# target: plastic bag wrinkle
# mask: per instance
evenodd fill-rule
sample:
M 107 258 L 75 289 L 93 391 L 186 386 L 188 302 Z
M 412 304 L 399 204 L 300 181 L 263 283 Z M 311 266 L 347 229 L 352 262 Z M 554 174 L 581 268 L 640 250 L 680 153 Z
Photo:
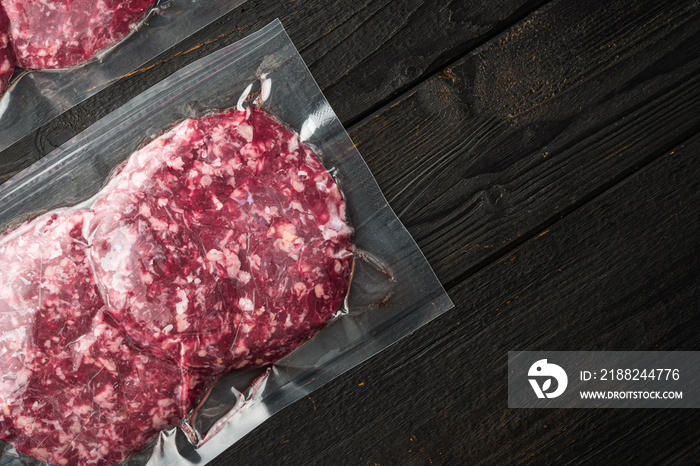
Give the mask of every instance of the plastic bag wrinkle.
M 90 236 L 95 237 L 92 252 L 98 279 L 110 304 L 110 311 L 134 342 L 158 357 L 169 358 L 184 367 L 196 370 L 209 369 L 214 374 L 231 369 L 271 364 L 317 332 L 336 313 L 347 293 L 352 257 L 350 230 L 345 221 L 344 202 L 336 185 L 314 155 L 292 134 L 255 106 L 242 111 L 231 111 L 185 121 L 139 150 L 108 184 L 93 206 L 97 216 Z
M 43 215 L 6 235 L 0 242 L 0 363 L 2 369 L 0 380 L 0 437 L 12 443 L 18 452 L 54 464 L 113 464 L 121 461 L 134 451 L 142 449 L 164 427 L 175 424 L 189 412 L 205 382 L 204 377 L 182 371 L 176 366 L 146 355 L 132 347 L 104 315 L 104 304 L 98 292 L 87 256 L 88 245 L 84 233 L 93 213 L 83 210 L 64 210 Z
M 113 46 L 134 31 L 142 22 L 157 0 L 134 0 L 120 1 L 108 0 L 97 2 L 90 0 L 60 0 L 51 2 L 16 0 L 0 0 L 0 5 L 8 16 L 10 23 L 10 34 L 14 46 L 18 66 L 27 69 L 59 69 L 79 65 L 92 59 L 104 50 Z
M 54 0 L 50 1 L 0 0 L 0 10 L 6 10 L 11 19 L 6 28 L 16 43 L 3 47 L 3 20 L 0 16 L 0 150 L 4 150 L 44 124 L 128 74 L 245 2 L 245 0 L 106 0 L 98 2 L 87 0 Z M 12 55 L 11 65 L 17 72 L 3 72 L 2 61 L 8 53 Z
M 110 175 L 128 156 L 141 147 L 145 134 L 158 134 L 189 118 L 215 114 L 235 107 L 243 94 L 242 110 L 256 104 L 297 135 L 304 133 L 305 141 L 333 176 L 328 175 L 330 182 L 339 184 L 347 215 L 354 227 L 353 252 L 356 257 L 348 300 L 349 312 L 337 312 L 322 331 L 276 363 L 255 382 L 245 382 L 257 387 L 253 392 L 237 384 L 236 371 L 221 377 L 216 385 L 206 393 L 184 421 L 190 443 L 180 430 L 162 430 L 154 447 L 133 458 L 137 465 L 206 464 L 272 415 L 400 339 L 449 309 L 453 305 L 417 246 L 391 209 L 357 150 L 325 99 L 279 22 L 275 22 L 243 40 L 189 65 L 101 120 L 81 134 L 0 188 L 0 202 L 3 206 L 0 222 L 4 224 L 36 210 L 63 207 L 94 197 Z M 214 251 L 211 257 L 217 260 L 221 257 Z

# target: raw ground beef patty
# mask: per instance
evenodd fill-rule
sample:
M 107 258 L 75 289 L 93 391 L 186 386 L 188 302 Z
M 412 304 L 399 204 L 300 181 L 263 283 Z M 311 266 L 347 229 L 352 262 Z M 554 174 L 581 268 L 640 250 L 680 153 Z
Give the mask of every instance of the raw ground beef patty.
M 0 95 L 4 92 L 13 74 L 15 67 L 15 56 L 10 39 L 9 32 L 10 26 L 9 21 L 2 8 L 0 6 Z
M 92 257 L 96 275 L 110 313 L 133 343 L 154 355 L 171 359 L 182 366 L 216 373 L 235 368 L 269 364 L 286 355 L 323 328 L 340 309 L 348 290 L 352 264 L 351 230 L 346 222 L 345 203 L 336 183 L 312 151 L 293 134 L 257 107 L 186 120 L 132 155 L 106 187 L 93 207 L 95 217 L 91 227 Z
M 66 346 L 60 354 L 35 356 L 41 367 L 29 377 L 22 394 L 10 405 L 3 406 L 9 413 L 2 422 L 9 424 L 9 436 L 5 438 L 21 453 L 56 465 L 93 464 L 118 464 L 130 454 L 143 449 L 163 428 L 175 425 L 183 415 L 181 398 L 184 393 L 194 393 L 181 385 L 180 373 L 177 367 L 136 350 L 127 343 L 119 331 L 104 319 L 104 315 L 100 310 L 90 324 L 90 330 L 74 342 L 60 342 Z
M 184 418 L 213 376 L 226 370 L 273 363 L 299 346 L 330 322 L 348 293 L 353 261 L 351 230 L 346 221 L 345 204 L 339 188 L 313 152 L 292 133 L 261 110 L 253 107 L 184 121 L 131 156 L 100 193 L 91 209 L 69 209 L 45 214 L 0 237 L 0 438 L 12 444 L 19 452 L 53 464 L 113 464 L 142 449 L 164 428 Z
M 19 452 L 53 464 L 112 464 L 122 461 L 128 454 L 141 449 L 164 427 L 175 424 L 193 404 L 195 396 L 201 391 L 204 379 L 182 371 L 176 366 L 143 353 L 129 345 L 117 329 L 104 319 L 103 307 L 86 254 L 87 246 L 83 232 L 92 216 L 90 211 L 68 210 L 44 215 L 18 228 L 0 239 L 0 438 L 12 444 Z
M 58 340 L 73 341 L 87 331 L 94 315 L 104 305 L 96 287 L 87 257 L 83 229 L 85 222 L 92 213 L 87 211 L 77 210 L 45 215 L 16 229 L 3 237 L 0 243 L 0 404 L 4 408 L 12 403 L 15 397 L 22 395 L 28 379 L 42 365 L 36 361 L 37 350 L 44 352 L 62 351 Z M 41 340 L 41 348 L 36 345 Z
M 48 69 L 63 68 L 83 63 L 94 57 L 98 52 L 111 46 L 126 36 L 139 23 L 154 4 L 156 0 L 0 0 L 0 4 L 4 9 L 10 21 L 10 34 L 14 44 L 19 66 L 29 69 Z

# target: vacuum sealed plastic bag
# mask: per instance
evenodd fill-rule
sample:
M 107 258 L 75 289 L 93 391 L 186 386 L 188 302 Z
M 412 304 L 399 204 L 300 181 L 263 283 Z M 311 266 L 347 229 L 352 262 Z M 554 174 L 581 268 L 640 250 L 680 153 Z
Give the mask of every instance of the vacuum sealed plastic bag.
M 412 239 L 391 210 L 368 169 L 278 21 L 243 40 L 194 63 L 145 92 L 0 187 L 1 266 L 0 285 L 0 438 L 8 442 L 2 461 L 24 455 L 55 464 L 111 464 L 129 459 L 129 464 L 205 464 L 271 415 L 410 333 L 453 305 Z
M 242 4 L 245 0 L 109 0 L 97 2 L 93 0 L 54 0 L 50 1 L 0 0 L 0 150 L 3 150 L 42 125 L 108 86 L 113 81 L 128 74 L 210 23 Z
M 111 1 L 97 2 L 86 0 L 60 1 L 48 3 L 42 2 L 29 2 L 22 0 L 0 0 L 0 6 L 8 17 L 11 42 L 16 53 L 17 65 L 27 70 L 66 68 L 84 63 L 115 44 L 133 31 L 146 16 L 156 0 L 130 0 L 122 2 Z

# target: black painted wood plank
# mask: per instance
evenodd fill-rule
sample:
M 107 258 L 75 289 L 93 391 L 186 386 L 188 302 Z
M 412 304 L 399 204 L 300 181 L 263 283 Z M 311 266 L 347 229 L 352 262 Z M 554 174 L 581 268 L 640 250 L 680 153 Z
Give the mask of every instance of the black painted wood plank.
M 628 462 L 686 463 L 698 460 L 697 420 L 683 411 L 510 411 L 505 408 L 505 353 L 514 349 L 697 349 L 698 320 L 688 320 L 687 311 L 698 304 L 697 228 L 688 221 L 688 206 L 697 205 L 697 164 L 676 170 L 658 155 L 698 131 L 699 10 L 696 2 L 598 2 L 554 2 L 357 125 L 352 134 L 385 190 L 443 280 L 449 283 L 459 308 L 355 370 L 274 417 L 232 449 L 218 464 L 416 464 L 509 463 L 533 458 L 559 463 L 616 459 Z M 328 1 L 326 12 L 312 12 L 300 0 L 273 7 L 289 8 L 289 23 L 298 15 L 322 19 L 339 11 L 334 30 L 315 31 L 300 24 L 291 34 L 315 73 L 327 73 L 321 83 L 338 109 L 355 95 L 334 80 L 341 71 L 325 55 L 342 64 L 339 52 L 359 36 L 375 45 L 368 32 L 374 18 L 353 13 L 343 18 L 343 4 Z M 115 102 L 152 84 L 204 51 L 252 32 L 254 27 L 221 23 L 225 37 L 128 79 L 39 135 L 36 144 L 47 149 L 108 111 Z M 369 54 L 339 82 L 369 84 L 382 79 L 356 69 L 379 59 L 368 45 Z M 41 154 L 6 151 L 0 158 L 6 175 Z M 385 41 L 413 50 L 404 25 Z M 345 117 L 348 122 L 367 111 L 367 101 L 346 104 L 363 110 Z M 698 156 L 698 138 L 678 154 Z M 447 58 L 422 63 L 426 73 Z M 448 50 L 461 53 L 474 37 Z M 250 1 L 247 5 L 264 9 L 268 3 Z M 447 161 L 432 172 L 427 169 L 443 158 Z M 429 186 L 418 184 L 425 170 Z M 615 186 L 643 166 L 642 172 Z M 569 330 L 553 329 L 550 320 Z
M 245 4 L 167 52 L 138 72 L 115 83 L 109 88 L 68 112 L 0 154 L 0 181 L 4 181 L 141 92 L 186 65 L 255 31 L 279 17 L 320 85 L 326 92 L 331 104 L 344 123 L 351 122 L 403 89 L 423 80 L 426 76 L 462 55 L 467 50 L 508 27 L 545 1 L 541 0 L 501 0 L 494 2 L 484 0 L 454 1 L 404 0 L 395 3 L 390 0 L 354 1 L 323 0 L 307 1 L 248 0 Z
M 700 129 L 700 10 L 695 2 L 626 1 L 620 0 L 579 3 L 562 1 L 549 4 L 363 122 L 350 133 L 392 205 L 423 249 L 432 259 L 442 281 L 450 286 L 473 273 Z
M 427 464 L 515 464 L 535 459 L 544 464 L 693 464 L 700 458 L 699 420 L 694 410 L 602 409 L 513 410 L 507 408 L 507 351 L 513 350 L 697 350 L 700 339 L 700 320 L 696 317 L 700 295 L 700 158 L 700 134 L 661 157 L 526 242 L 511 253 L 449 290 L 457 308 L 298 403 L 282 411 L 232 448 L 214 464 L 422 465 Z

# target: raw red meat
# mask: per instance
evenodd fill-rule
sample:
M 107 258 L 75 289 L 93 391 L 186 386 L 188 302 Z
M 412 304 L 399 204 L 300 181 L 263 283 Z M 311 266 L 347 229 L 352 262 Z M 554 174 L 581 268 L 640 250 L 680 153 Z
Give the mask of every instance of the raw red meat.
M 111 46 L 126 36 L 139 23 L 154 4 L 156 0 L 0 0 L 0 5 L 5 9 L 11 25 L 11 36 L 13 40 L 19 66 L 29 69 L 48 69 L 63 68 L 83 63 L 91 59 L 99 52 Z
M 104 314 L 99 311 L 91 325 L 91 331 L 72 342 L 67 341 L 60 355 L 42 355 L 43 364 L 28 380 L 23 395 L 12 404 L 2 407 L 9 411 L 6 417 L 11 423 L 12 436 L 6 439 L 21 453 L 56 465 L 81 464 L 118 464 L 130 454 L 143 449 L 165 427 L 175 425 L 181 416 L 181 397 L 184 391 L 180 384 L 179 369 L 133 349 L 116 328 L 104 319 Z
M 94 206 L 95 218 L 91 232 L 94 243 L 91 252 L 99 285 L 104 289 L 108 310 L 133 342 L 156 356 L 169 358 L 185 367 L 221 372 L 228 369 L 269 364 L 286 355 L 325 326 L 338 311 L 348 291 L 352 262 L 351 231 L 346 222 L 345 203 L 335 182 L 313 152 L 292 133 L 261 110 L 254 107 L 185 121 L 134 154 L 106 187 Z
M 82 210 L 69 210 L 44 215 L 18 228 L 0 239 L 0 438 L 9 442 L 21 453 L 55 464 L 110 464 L 122 461 L 127 454 L 139 450 L 164 427 L 173 424 L 188 411 L 206 380 L 201 376 L 184 372 L 174 365 L 145 354 L 128 345 L 118 330 L 105 320 L 102 310 L 103 302 L 96 288 L 92 271 L 86 255 L 87 245 L 84 232 L 93 213 Z
M 0 9 L 0 95 L 4 92 L 14 71 L 15 65 L 15 56 L 10 39 L 9 32 L 10 26 L 9 21 L 1 6 Z
M 41 341 L 41 351 L 51 353 L 55 350 L 60 352 L 59 339 L 70 341 L 79 337 L 88 329 L 93 316 L 103 305 L 86 254 L 86 245 L 83 233 L 84 221 L 93 214 L 85 211 L 66 211 L 62 213 L 48 214 L 18 228 L 0 240 L 0 406 L 4 409 L 24 393 L 28 379 L 36 369 L 41 368 L 41 360 L 37 361 L 37 341 Z M 43 323 L 38 326 L 34 323 L 38 321 Z
M 103 190 L 92 210 L 68 210 L 46 214 L 0 237 L 0 436 L 22 453 L 54 464 L 112 464 L 143 448 L 163 428 L 184 418 L 212 375 L 228 369 L 270 364 L 295 349 L 327 324 L 341 306 L 348 289 L 352 265 L 351 231 L 346 222 L 345 204 L 337 185 L 310 149 L 293 134 L 258 108 L 252 108 L 185 121 L 134 154 Z

